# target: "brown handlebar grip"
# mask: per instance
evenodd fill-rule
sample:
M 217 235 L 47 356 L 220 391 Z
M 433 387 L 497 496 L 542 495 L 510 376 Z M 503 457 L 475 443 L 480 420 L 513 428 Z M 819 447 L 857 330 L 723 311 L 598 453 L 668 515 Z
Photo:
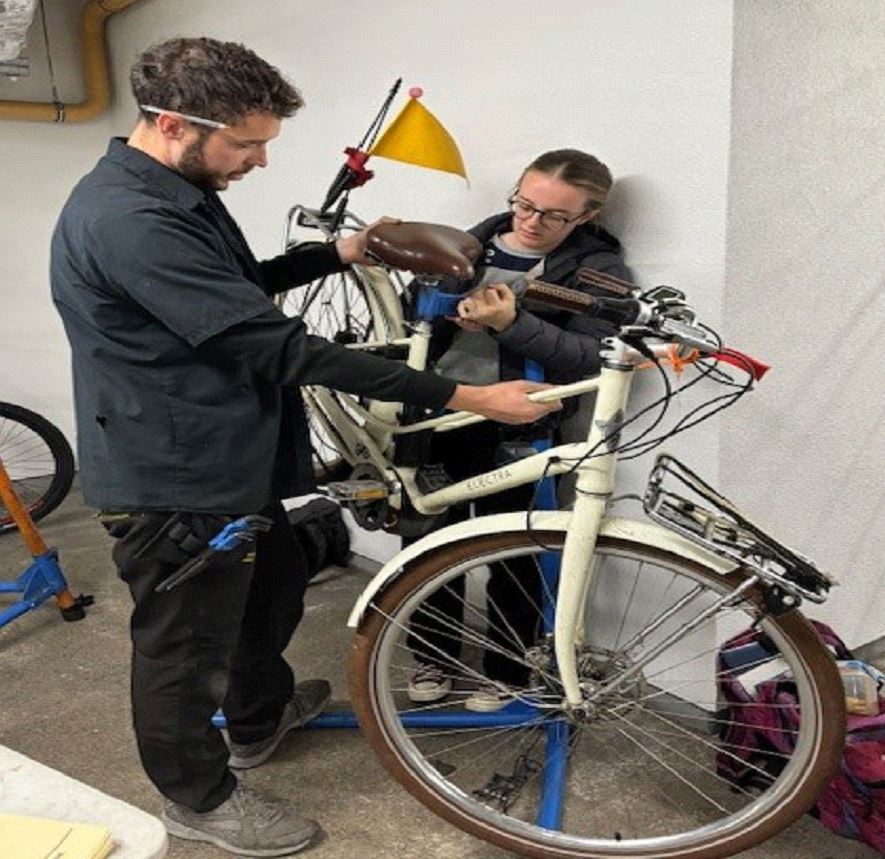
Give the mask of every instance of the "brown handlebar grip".
M 584 313 L 592 309 L 596 303 L 595 298 L 581 291 L 536 280 L 527 280 L 526 288 L 521 297 L 541 303 L 551 307 L 571 312 Z

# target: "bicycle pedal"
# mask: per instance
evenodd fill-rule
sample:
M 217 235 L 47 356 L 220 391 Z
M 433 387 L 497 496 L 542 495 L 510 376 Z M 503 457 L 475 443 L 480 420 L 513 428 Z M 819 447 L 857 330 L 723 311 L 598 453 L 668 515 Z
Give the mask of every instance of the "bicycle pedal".
M 327 483 L 327 490 L 329 495 L 336 500 L 348 502 L 349 501 L 355 502 L 380 500 L 389 496 L 389 490 L 385 482 L 374 480 L 344 480 Z
M 444 466 L 440 464 L 431 464 L 420 466 L 417 470 L 415 476 L 415 483 L 421 493 L 426 494 L 442 489 L 452 484 L 453 480 L 446 471 Z

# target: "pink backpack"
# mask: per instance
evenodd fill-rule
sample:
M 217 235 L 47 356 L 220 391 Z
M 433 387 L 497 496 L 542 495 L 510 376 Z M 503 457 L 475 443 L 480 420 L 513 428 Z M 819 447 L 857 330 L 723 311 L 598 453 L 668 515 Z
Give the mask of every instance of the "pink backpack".
M 717 663 L 717 681 L 722 709 L 721 715 L 720 748 L 716 762 L 718 773 L 739 787 L 750 788 L 778 775 L 785 764 L 784 756 L 792 753 L 799 716 L 794 682 L 787 672 L 751 684 L 748 673 L 771 658 L 773 650 L 761 632 L 752 628 L 729 640 L 719 651 Z M 839 771 L 820 795 L 812 813 L 828 828 L 840 835 L 862 841 L 885 853 L 885 698 L 879 697 L 879 715 L 871 716 L 848 715 L 845 750 Z M 824 642 L 839 660 L 853 659 L 852 654 L 831 628 L 815 620 L 814 625 Z M 778 705 L 760 707 L 760 703 Z

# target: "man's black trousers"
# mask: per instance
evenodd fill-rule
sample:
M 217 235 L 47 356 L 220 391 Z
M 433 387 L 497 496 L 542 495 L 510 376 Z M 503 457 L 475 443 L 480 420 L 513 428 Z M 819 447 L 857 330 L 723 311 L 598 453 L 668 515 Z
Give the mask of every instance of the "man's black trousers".
M 158 512 L 101 515 L 102 522 L 116 540 L 113 556 L 121 577 L 128 584 L 135 604 L 131 620 L 132 656 L 131 687 L 134 727 L 142 763 L 149 777 L 163 795 L 202 813 L 216 807 L 228 797 L 238 782 L 227 766 L 228 752 L 221 733 L 210 722 L 219 706 L 225 714 L 231 739 L 238 743 L 252 743 L 272 735 L 294 688 L 293 674 L 282 655 L 302 615 L 306 579 L 303 553 L 292 533 L 281 504 L 276 503 L 261 512 L 274 520 L 273 527 L 253 544 L 242 544 L 230 552 L 220 553 L 208 568 L 171 591 L 156 594 L 155 586 L 181 565 L 180 548 L 163 533 L 173 515 L 201 540 L 208 541 L 232 518 L 205 514 Z

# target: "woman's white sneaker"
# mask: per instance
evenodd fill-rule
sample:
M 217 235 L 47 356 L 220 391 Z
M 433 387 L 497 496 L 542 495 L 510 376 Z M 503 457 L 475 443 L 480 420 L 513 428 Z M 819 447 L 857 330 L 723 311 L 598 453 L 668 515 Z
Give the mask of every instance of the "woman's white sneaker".
M 487 683 L 479 686 L 476 691 L 467 698 L 464 703 L 465 709 L 475 712 L 486 713 L 497 712 L 516 700 L 516 696 L 505 687 Z
M 434 702 L 443 699 L 451 692 L 453 687 L 452 680 L 444 674 L 443 670 L 437 666 L 427 664 L 420 666 L 412 675 L 409 681 L 407 692 L 408 698 L 412 701 L 418 703 Z

